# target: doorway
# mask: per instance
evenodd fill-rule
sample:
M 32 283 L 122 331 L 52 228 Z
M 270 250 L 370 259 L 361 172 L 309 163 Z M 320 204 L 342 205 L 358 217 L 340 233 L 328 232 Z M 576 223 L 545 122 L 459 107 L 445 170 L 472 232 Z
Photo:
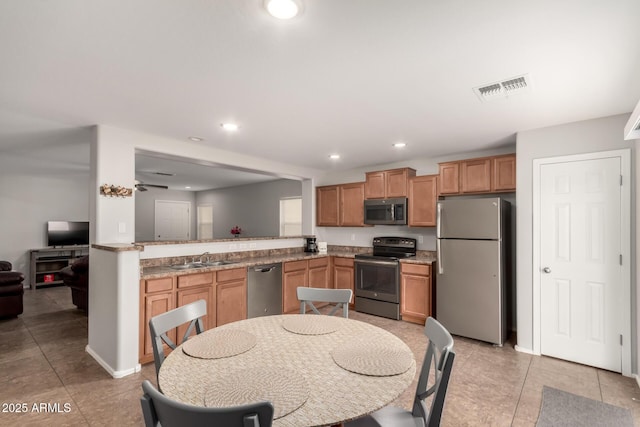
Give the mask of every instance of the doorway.
M 614 151 L 534 160 L 533 248 L 534 330 L 534 352 L 626 374 L 631 374 L 631 311 L 630 288 L 631 271 L 630 244 L 630 193 L 631 183 L 629 150 Z
M 155 240 L 189 240 L 190 236 L 190 211 L 191 203 L 182 201 L 173 201 L 155 200 L 155 221 L 154 234 Z

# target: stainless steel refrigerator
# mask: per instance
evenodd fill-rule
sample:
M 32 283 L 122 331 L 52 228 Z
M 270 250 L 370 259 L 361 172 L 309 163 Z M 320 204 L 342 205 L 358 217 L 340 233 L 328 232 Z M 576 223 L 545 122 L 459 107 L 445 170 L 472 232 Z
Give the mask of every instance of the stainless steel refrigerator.
M 437 209 L 437 231 L 436 318 L 453 334 L 501 345 L 506 341 L 508 331 L 507 318 L 509 251 L 509 233 L 510 203 L 500 198 L 483 198 L 463 199 L 438 200 Z

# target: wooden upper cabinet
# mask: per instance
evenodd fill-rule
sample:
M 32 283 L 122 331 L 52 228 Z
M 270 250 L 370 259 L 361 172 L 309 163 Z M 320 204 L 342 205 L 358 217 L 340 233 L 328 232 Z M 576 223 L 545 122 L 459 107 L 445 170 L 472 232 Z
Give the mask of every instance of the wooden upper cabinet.
M 391 198 L 400 197 L 407 197 L 408 193 L 408 182 L 409 178 L 416 175 L 416 170 L 409 168 L 396 169 L 381 171 L 370 172 L 366 173 L 365 192 L 365 199 Z
M 316 221 L 318 226 L 339 226 L 339 216 L 340 194 L 338 185 L 334 185 L 330 186 L 316 187 L 316 196 L 317 210 Z
M 439 190 L 440 194 L 458 194 L 460 191 L 459 181 L 460 179 L 460 162 L 448 162 L 446 163 L 439 163 Z
M 516 190 L 516 154 L 503 155 L 439 163 L 439 175 L 438 186 L 440 195 L 483 193 L 512 191 Z
M 317 215 L 316 221 L 318 226 L 364 226 L 364 192 L 365 186 L 364 182 L 317 187 L 316 190 Z
M 339 215 L 339 220 L 338 225 L 343 226 L 364 226 L 364 183 L 358 183 L 344 184 L 340 186 L 340 191 L 339 196 L 340 200 Z
M 464 193 L 490 192 L 492 188 L 491 183 L 491 168 L 492 162 L 490 158 L 483 158 L 481 159 L 477 159 L 465 160 L 461 162 L 460 171 L 461 192 Z
M 436 226 L 436 205 L 438 193 L 438 175 L 426 175 L 413 177 L 409 179 L 409 189 L 408 226 Z
M 492 182 L 494 191 L 512 191 L 516 189 L 516 158 L 515 154 L 510 154 L 512 155 L 498 156 L 494 157 L 492 166 L 493 172 L 493 178 Z
M 385 198 L 385 171 L 377 171 L 375 172 L 370 172 L 366 173 L 365 194 L 365 199 Z

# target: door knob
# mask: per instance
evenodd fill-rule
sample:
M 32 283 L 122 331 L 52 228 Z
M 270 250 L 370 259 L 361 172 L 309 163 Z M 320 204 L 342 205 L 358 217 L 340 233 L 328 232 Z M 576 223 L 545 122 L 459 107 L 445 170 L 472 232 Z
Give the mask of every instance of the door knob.
M 547 273 L 551 273 L 551 269 L 548 267 L 544 267 L 542 270 L 543 272 L 549 274 Z

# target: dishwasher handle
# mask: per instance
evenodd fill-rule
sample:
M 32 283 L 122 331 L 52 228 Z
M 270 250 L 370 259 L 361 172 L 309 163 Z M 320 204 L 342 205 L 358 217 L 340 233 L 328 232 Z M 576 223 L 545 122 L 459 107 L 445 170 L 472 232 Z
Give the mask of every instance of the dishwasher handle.
M 273 271 L 276 267 L 277 266 L 265 266 L 261 267 L 255 267 L 252 269 L 256 272 L 265 273 Z

